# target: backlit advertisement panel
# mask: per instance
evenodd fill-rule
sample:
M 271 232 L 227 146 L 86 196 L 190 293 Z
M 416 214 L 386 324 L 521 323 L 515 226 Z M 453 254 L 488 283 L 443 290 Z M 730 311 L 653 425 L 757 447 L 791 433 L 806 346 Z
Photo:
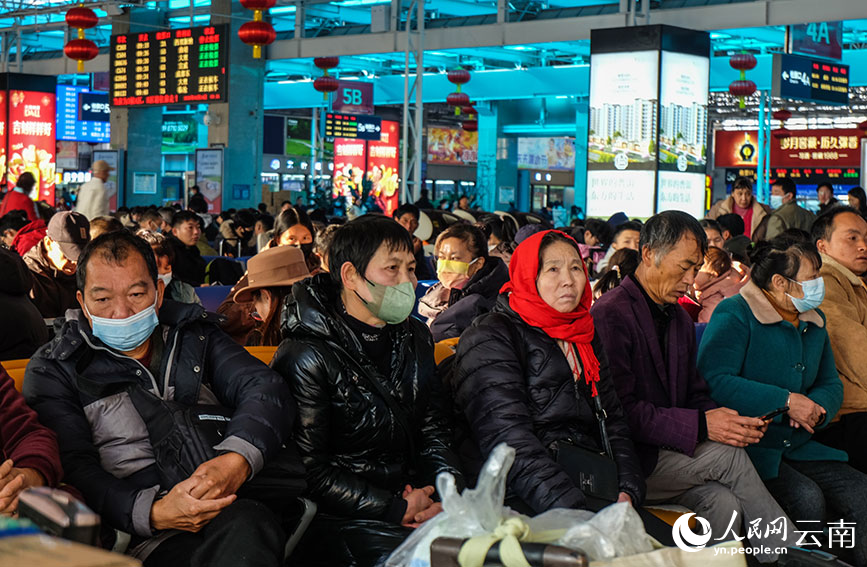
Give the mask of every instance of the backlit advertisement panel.
M 3 90 L 0 90 L 0 181 L 1 183 L 6 171 L 6 163 L 7 159 L 6 152 L 6 133 L 7 111 L 7 103 L 6 105 L 7 92 Z
M 633 171 L 610 171 L 588 170 L 587 177 L 587 194 L 588 216 L 607 218 L 617 212 L 626 212 L 631 217 L 647 218 L 654 214 L 654 205 L 653 201 L 655 177 L 656 172 L 639 170 Z
M 709 58 L 700 56 L 663 51 L 661 74 L 659 138 L 659 170 L 702 173 L 706 172 L 707 158 Z
M 638 52 L 592 54 L 591 59 L 591 70 L 589 107 L 590 117 L 588 144 L 588 169 L 617 170 L 636 169 L 655 170 L 656 154 L 656 136 L 658 120 L 658 51 L 643 51 Z
M 559 171 L 574 171 L 575 161 L 575 139 L 566 137 L 552 138 L 518 138 L 518 169 L 525 169 Z
M 431 127 L 427 129 L 427 164 L 432 165 L 466 165 L 478 163 L 478 132 L 469 132 L 460 128 Z
M 8 94 L 8 117 L 7 132 L 8 136 L 7 187 L 14 187 L 20 175 L 26 171 L 31 172 L 36 179 L 39 190 L 39 199 L 44 200 L 53 206 L 55 189 L 55 152 L 56 148 L 55 115 L 55 93 L 18 90 L 10 90 Z
M 703 218 L 705 214 L 705 199 L 706 175 L 702 173 L 688 173 L 660 170 L 658 174 L 657 213 L 669 210 L 676 210 L 685 212 L 697 218 Z
M 335 198 L 342 196 L 346 197 L 348 204 L 353 197 L 361 196 L 363 180 L 366 168 L 367 142 L 363 140 L 339 138 L 334 139 L 334 177 L 332 193 Z
M 376 203 L 389 218 L 399 205 L 399 158 L 398 154 L 399 134 L 399 123 L 391 121 L 383 121 L 380 141 L 368 141 L 368 156 L 366 177 L 371 183 L 371 191 Z

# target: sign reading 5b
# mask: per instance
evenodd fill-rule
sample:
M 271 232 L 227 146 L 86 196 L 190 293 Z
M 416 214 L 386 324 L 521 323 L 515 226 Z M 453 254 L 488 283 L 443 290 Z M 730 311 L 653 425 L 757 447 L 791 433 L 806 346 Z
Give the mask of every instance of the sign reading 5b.
M 374 114 L 373 83 L 354 81 L 344 81 L 340 80 L 338 89 L 332 96 L 331 108 L 333 112 L 370 115 Z

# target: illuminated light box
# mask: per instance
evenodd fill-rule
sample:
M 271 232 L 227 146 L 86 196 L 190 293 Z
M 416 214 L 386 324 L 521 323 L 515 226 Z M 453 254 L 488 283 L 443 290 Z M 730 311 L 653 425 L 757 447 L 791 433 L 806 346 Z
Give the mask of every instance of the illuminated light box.
M 661 25 L 637 28 L 593 30 L 591 34 L 591 59 L 588 137 L 587 188 L 587 215 L 605 217 L 621 211 L 632 217 L 646 218 L 664 210 L 681 210 L 699 217 L 704 215 L 705 190 L 704 175 L 707 165 L 709 55 L 710 45 L 708 33 Z
M 58 85 L 57 90 L 56 124 L 58 140 L 103 143 L 110 141 L 110 125 L 109 121 L 110 112 L 107 93 L 99 93 L 82 86 Z M 91 120 L 100 117 L 104 118 L 100 120 Z
M 227 98 L 228 80 L 228 57 L 229 29 L 227 25 L 218 25 L 181 29 L 155 31 L 112 36 L 110 56 L 111 66 L 111 104 L 115 106 L 145 106 L 196 103 L 225 102 Z

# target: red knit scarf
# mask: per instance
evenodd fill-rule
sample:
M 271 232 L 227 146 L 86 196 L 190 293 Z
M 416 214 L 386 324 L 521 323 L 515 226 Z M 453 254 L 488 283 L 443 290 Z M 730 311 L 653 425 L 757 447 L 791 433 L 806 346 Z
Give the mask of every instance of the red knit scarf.
M 585 274 L 586 282 L 578 307 L 573 312 L 561 313 L 546 303 L 539 295 L 536 284 L 539 268 L 539 251 L 541 242 L 547 233 L 558 232 L 549 230 L 537 233 L 523 241 L 515 250 L 510 261 L 510 281 L 503 286 L 500 293 L 509 293 L 509 306 L 528 324 L 541 329 L 552 338 L 569 342 L 575 346 L 581 361 L 586 382 L 590 386 L 593 397 L 597 395 L 596 384 L 599 380 L 599 364 L 591 345 L 595 330 L 593 321 L 589 311 L 592 299 L 592 295 L 586 265 L 582 264 Z M 573 369 L 573 378 L 577 381 L 581 376 L 575 365 L 570 365 Z M 567 234 L 558 233 L 572 240 Z

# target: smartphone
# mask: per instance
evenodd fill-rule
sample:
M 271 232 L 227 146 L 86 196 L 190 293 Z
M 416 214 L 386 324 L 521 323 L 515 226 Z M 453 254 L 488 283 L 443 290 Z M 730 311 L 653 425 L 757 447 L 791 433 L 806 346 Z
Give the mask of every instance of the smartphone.
M 787 412 L 789 409 L 788 405 L 777 409 L 765 415 L 760 418 L 764 421 L 769 421 L 773 419 L 777 416 Z

